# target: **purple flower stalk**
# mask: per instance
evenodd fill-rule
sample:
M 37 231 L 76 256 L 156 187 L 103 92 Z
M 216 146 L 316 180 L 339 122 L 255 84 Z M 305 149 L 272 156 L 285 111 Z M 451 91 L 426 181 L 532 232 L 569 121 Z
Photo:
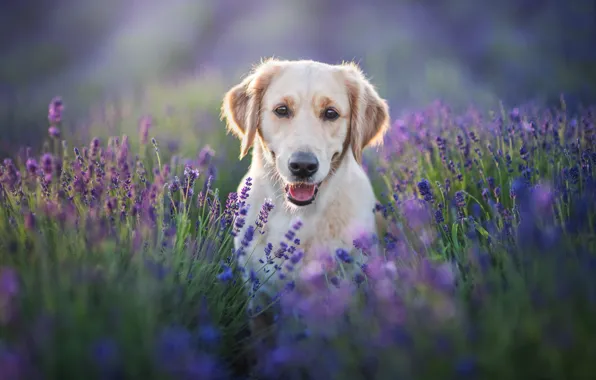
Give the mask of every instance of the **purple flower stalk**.
M 423 197 L 426 202 L 433 203 L 434 201 L 434 196 L 433 196 L 431 187 L 429 181 L 425 179 L 423 179 L 417 184 L 420 195 L 423 196 Z
M 62 114 L 64 109 L 63 100 L 59 97 L 54 97 L 50 103 L 48 109 L 48 119 L 51 125 L 59 124 L 62 120 Z M 58 133 L 59 135 L 59 130 Z
M 61 134 L 59 129 L 55 126 L 51 126 L 48 130 L 48 133 L 50 137 L 56 139 L 60 138 Z
M 353 259 L 345 249 L 337 249 L 336 251 L 336 255 L 342 262 L 347 263 L 352 263 L 353 261 Z
M 149 131 L 152 125 L 152 121 L 151 117 L 147 116 L 141 119 L 139 127 L 140 137 L 140 143 L 144 145 L 148 143 L 148 141 Z
M 260 211 L 256 222 L 255 223 L 258 229 L 260 230 L 261 234 L 264 234 L 265 232 L 264 228 L 267 223 L 269 214 L 273 209 L 274 205 L 272 201 L 268 199 L 263 204 Z

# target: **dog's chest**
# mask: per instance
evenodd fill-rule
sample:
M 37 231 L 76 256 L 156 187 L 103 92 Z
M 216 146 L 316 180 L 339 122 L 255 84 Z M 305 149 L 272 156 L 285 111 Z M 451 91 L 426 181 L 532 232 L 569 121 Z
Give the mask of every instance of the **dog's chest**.
M 341 248 L 349 248 L 351 244 L 351 236 L 359 222 L 353 213 L 347 209 L 341 210 L 338 205 L 332 205 L 324 211 L 318 213 L 295 215 L 280 211 L 271 215 L 264 234 L 267 241 L 275 247 L 285 244 L 292 245 L 302 250 L 305 254 L 305 258 L 307 262 L 313 251 Z

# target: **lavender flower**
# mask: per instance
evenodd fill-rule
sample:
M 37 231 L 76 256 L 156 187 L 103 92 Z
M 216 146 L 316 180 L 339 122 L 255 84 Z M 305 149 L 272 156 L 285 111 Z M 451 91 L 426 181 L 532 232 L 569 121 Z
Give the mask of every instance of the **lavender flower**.
M 433 196 L 429 181 L 425 179 L 421 180 L 423 181 L 418 182 L 418 189 L 420 193 L 423 197 L 426 202 L 433 203 L 434 201 L 434 196 Z
M 252 179 L 251 177 L 247 177 L 245 181 L 245 186 L 241 189 L 239 197 L 241 205 L 242 207 L 246 202 L 248 198 L 252 184 Z
M 456 207 L 461 208 L 463 208 L 465 205 L 465 194 L 461 191 L 459 191 L 455 193 L 455 198 Z
M 466 356 L 461 358 L 456 362 L 455 366 L 455 370 L 458 378 L 467 378 L 473 375 L 476 367 L 476 359 L 471 356 Z
M 48 109 L 48 119 L 51 125 L 52 125 L 62 122 L 62 113 L 64 109 L 63 100 L 59 97 L 54 97 L 50 103 Z M 51 136 L 54 137 L 59 137 L 59 132 L 56 127 L 56 131 L 58 131 L 58 136 Z M 49 133 L 52 135 L 52 132 Z
M 149 131 L 150 130 L 152 125 L 152 121 L 151 117 L 147 116 L 144 116 L 146 117 L 141 118 L 139 125 L 140 140 L 141 144 L 145 145 L 146 144 L 148 143 L 148 139 Z
M 271 200 L 267 199 L 263 204 L 260 211 L 257 219 L 255 223 L 258 229 L 260 230 L 261 234 L 265 233 L 265 232 L 264 228 L 267 223 L 269 214 L 272 210 L 274 208 L 274 204 Z
M 297 219 L 292 226 L 292 228 L 294 231 L 298 231 L 303 225 L 302 221 L 299 219 Z
M 0 346 L 0 367 L 2 370 L 2 379 L 18 379 L 23 378 L 24 373 L 23 368 L 23 361 L 21 357 L 13 350 L 8 349 L 4 347 Z
M 95 363 L 99 370 L 99 372 L 109 377 L 116 375 L 120 364 L 119 361 L 119 351 L 118 346 L 114 340 L 109 338 L 104 338 L 93 343 L 92 350 L 92 356 Z
M 34 175 L 36 174 L 38 169 L 38 165 L 37 161 L 33 158 L 29 158 L 26 162 L 26 167 L 29 174 Z
M 50 137 L 55 139 L 59 139 L 61 134 L 59 129 L 55 126 L 51 126 L 48 130 L 48 133 Z
M 442 103 L 434 103 L 422 111 L 407 113 L 389 129 L 382 153 L 366 155 L 364 165 L 381 169 L 369 173 L 380 200 L 373 208 L 385 218 L 384 236 L 357 233 L 351 247 L 318 251 L 311 240 L 300 242 L 302 223 L 298 218 L 279 238 L 253 251 L 264 268 L 251 270 L 238 265 L 239 255 L 248 255 L 252 244 L 272 221 L 273 201 L 268 200 L 247 221 L 253 180 L 248 177 L 238 194 L 215 188 L 218 169 L 228 169 L 222 187 L 233 172 L 207 145 L 196 156 L 171 158 L 169 140 L 162 154 L 152 138 L 157 155 L 136 154 L 126 136 L 111 137 L 106 143 L 96 138 L 81 148 L 48 153 L 59 146 L 50 143 L 40 154 L 32 149 L 0 164 L 1 242 L 6 267 L 0 271 L 0 320 L 5 340 L 0 342 L 0 369 L 19 378 L 43 378 L 47 352 L 54 352 L 51 363 L 89 362 L 80 370 L 98 378 L 118 378 L 133 373 L 152 373 L 171 378 L 230 378 L 217 354 L 224 352 L 232 362 L 241 353 L 227 343 L 234 341 L 261 349 L 265 363 L 249 370 L 275 378 L 334 378 L 349 375 L 371 378 L 476 378 L 505 369 L 495 350 L 510 358 L 518 347 L 533 347 L 523 359 L 506 362 L 507 373 L 534 378 L 549 376 L 535 361 L 568 347 L 589 348 L 590 324 L 586 322 L 596 309 L 596 287 L 591 280 L 596 272 L 592 241 L 596 196 L 595 107 L 585 108 L 576 116 L 568 108 L 552 111 L 529 106 L 520 107 L 513 116 L 481 113 L 472 109 L 459 116 Z M 276 348 L 261 348 L 255 336 L 244 337 L 245 308 L 251 299 L 260 297 L 261 280 L 269 275 L 282 279 L 269 307 Z M 574 377 L 573 368 L 591 369 L 576 355 L 556 355 L 549 371 Z M 504 309 L 516 311 L 515 348 L 483 333 L 511 334 Z M 51 310 L 55 321 L 64 321 L 91 334 L 69 334 L 38 322 Z M 128 117 L 127 105 L 115 105 L 96 117 L 114 125 Z M 151 123 L 148 117 L 139 124 L 140 143 L 148 143 Z M 49 126 L 61 130 L 61 104 L 57 104 Z M 79 350 L 54 350 L 58 337 Z M 133 356 L 121 349 L 141 340 Z M 51 281 L 56 270 L 60 273 L 59 287 Z M 146 361 L 147 350 L 154 350 L 154 360 Z M 197 193 L 192 195 L 199 178 L 204 178 Z M 399 361 L 378 360 L 387 357 L 401 357 Z M 553 314 L 553 305 L 566 312 Z
M 442 210 L 438 209 L 436 210 L 435 211 L 435 215 L 434 213 L 435 218 L 435 222 L 438 224 L 442 224 L 444 222 L 444 218 Z
M 6 324 L 13 320 L 17 312 L 16 307 L 15 298 L 18 294 L 20 290 L 19 278 L 17 273 L 12 267 L 0 267 L 0 324 Z
M 231 268 L 227 265 L 223 264 L 222 266 L 223 270 L 220 274 L 217 275 L 217 279 L 223 282 L 228 282 L 232 280 L 233 278 L 233 272 Z
M 353 261 L 353 259 L 345 249 L 337 249 L 336 251 L 336 255 L 342 262 L 347 263 L 352 263 Z
M 198 156 L 198 165 L 201 167 L 206 167 L 210 164 L 215 152 L 211 147 L 207 145 L 207 146 L 203 147 Z
M 254 238 L 255 227 L 253 225 L 249 225 L 245 231 L 241 244 L 243 248 L 248 248 L 250 244 Z
M 28 212 L 24 217 L 24 225 L 25 229 L 30 231 L 34 229 L 36 225 L 36 219 L 34 214 L 30 212 Z

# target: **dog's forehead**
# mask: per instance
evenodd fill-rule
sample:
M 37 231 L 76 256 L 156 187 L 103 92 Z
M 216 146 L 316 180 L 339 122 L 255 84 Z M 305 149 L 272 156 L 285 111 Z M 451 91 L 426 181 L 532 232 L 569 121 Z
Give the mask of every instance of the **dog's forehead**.
M 337 67 L 330 65 L 312 64 L 306 63 L 302 64 L 298 63 L 296 64 L 290 64 L 284 67 L 270 85 L 268 93 L 273 97 L 282 96 L 288 96 L 299 99 L 309 100 L 315 97 L 328 97 L 338 102 L 348 102 L 347 91 L 343 75 Z

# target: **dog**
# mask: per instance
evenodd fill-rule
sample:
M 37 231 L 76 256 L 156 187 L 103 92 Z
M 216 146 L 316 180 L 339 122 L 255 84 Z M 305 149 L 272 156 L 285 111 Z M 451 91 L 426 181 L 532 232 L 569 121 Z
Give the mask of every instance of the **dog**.
M 249 308 L 263 307 L 274 298 L 286 283 L 270 273 L 274 263 L 269 261 L 264 271 L 262 261 L 267 242 L 279 245 L 298 218 L 302 225 L 295 235 L 300 241 L 299 249 L 303 254 L 300 264 L 302 268 L 313 262 L 319 253 L 340 248 L 353 252 L 355 236 L 364 233 L 378 235 L 380 227 L 379 214 L 374 212 L 376 200 L 372 185 L 362 166 L 363 151 L 367 146 L 380 146 L 390 123 L 389 108 L 356 63 L 329 64 L 310 60 L 289 60 L 268 59 L 255 66 L 249 75 L 225 94 L 221 110 L 221 119 L 226 121 L 227 130 L 241 140 L 240 159 L 244 158 L 252 147 L 252 162 L 238 189 L 240 194 L 248 176 L 253 182 L 246 202 L 245 223 L 234 238 L 235 250 L 244 249 L 238 260 L 245 268 L 245 283 L 252 288 L 248 276 L 257 276 L 260 287 L 250 301 Z M 264 229 L 258 232 L 247 248 L 243 242 L 245 230 L 258 219 L 261 208 L 265 201 L 271 202 L 273 206 Z M 263 313 L 250 321 L 250 331 L 256 335 L 272 324 L 272 316 Z M 274 262 L 281 266 L 286 258 L 273 257 Z

